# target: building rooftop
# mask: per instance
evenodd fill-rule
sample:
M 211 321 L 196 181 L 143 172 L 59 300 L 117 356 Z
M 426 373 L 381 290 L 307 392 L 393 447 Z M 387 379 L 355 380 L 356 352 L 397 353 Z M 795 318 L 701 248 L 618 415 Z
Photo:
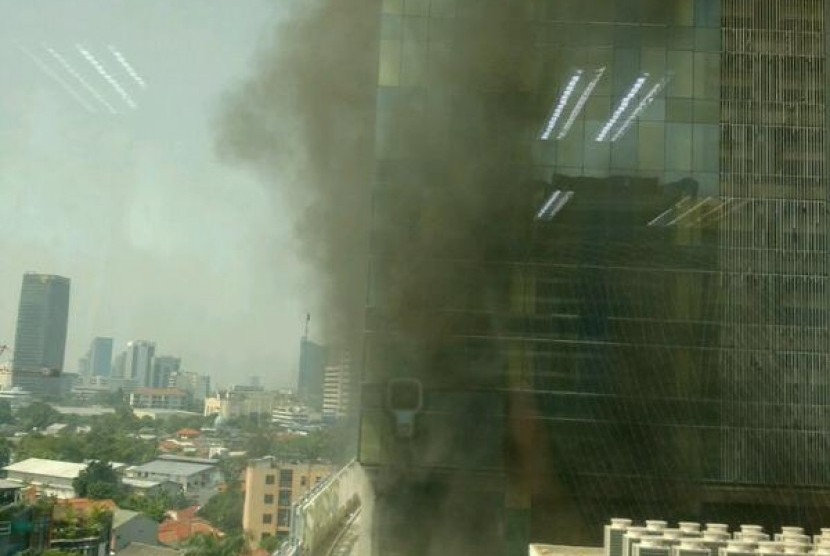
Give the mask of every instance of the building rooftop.
M 120 508 L 118 508 L 113 511 L 113 518 L 112 527 L 116 528 L 121 526 L 135 518 L 143 515 L 139 512 Z
M 115 412 L 113 408 L 97 406 L 71 407 L 58 406 L 52 406 L 55 410 L 62 414 L 68 415 L 91 416 L 111 414 Z
M 161 460 L 170 461 L 176 461 L 188 463 L 196 463 L 210 465 L 215 465 L 219 462 L 214 459 L 203 458 L 170 454 L 159 455 L 157 459 Z
M 86 470 L 87 464 L 35 458 L 30 458 L 20 462 L 14 463 L 3 468 L 6 472 L 13 472 L 70 479 L 76 478 L 82 470 Z
M 12 481 L 4 479 L 0 479 L 0 490 L 17 489 L 22 488 L 22 485 L 16 481 Z
M 153 474 L 177 476 L 189 476 L 213 469 L 216 465 L 211 465 L 196 463 L 165 460 L 154 460 L 154 461 L 141 465 L 129 467 L 129 470 Z

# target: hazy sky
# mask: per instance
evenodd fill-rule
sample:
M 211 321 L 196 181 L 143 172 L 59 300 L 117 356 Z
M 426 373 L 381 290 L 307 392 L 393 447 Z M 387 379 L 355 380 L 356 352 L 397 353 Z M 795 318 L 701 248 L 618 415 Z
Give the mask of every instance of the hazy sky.
M 12 344 L 22 274 L 27 270 L 64 275 L 72 279 L 66 370 L 74 370 L 94 335 L 114 336 L 117 350 L 131 339 L 154 340 L 160 353 L 181 356 L 186 369 L 208 373 L 221 384 L 246 381 L 249 375 L 260 375 L 267 384 L 288 385 L 294 378 L 303 319 L 314 299 L 294 248 L 292 216 L 265 194 L 264 185 L 242 169 L 223 165 L 214 154 L 215 122 L 225 94 L 252 71 L 255 54 L 269 35 L 284 3 L 260 0 L 95 0 L 0 0 L 0 273 L 0 343 Z M 83 52 L 91 54 L 115 84 L 99 73 Z M 135 70 L 135 77 L 117 60 L 114 50 Z

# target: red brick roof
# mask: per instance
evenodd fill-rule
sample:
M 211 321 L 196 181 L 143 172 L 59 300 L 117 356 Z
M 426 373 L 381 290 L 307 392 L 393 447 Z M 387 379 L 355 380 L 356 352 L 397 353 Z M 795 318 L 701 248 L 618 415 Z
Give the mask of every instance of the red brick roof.
M 194 535 L 201 534 L 205 534 L 219 536 L 224 536 L 224 533 L 203 519 L 196 516 L 200 506 L 193 506 L 180 510 L 168 511 L 168 517 L 159 525 L 158 536 L 158 541 L 163 544 L 170 545 L 177 545 L 185 541 Z
M 189 428 L 184 428 L 176 432 L 176 436 L 190 438 L 201 436 L 201 431 L 195 429 Z

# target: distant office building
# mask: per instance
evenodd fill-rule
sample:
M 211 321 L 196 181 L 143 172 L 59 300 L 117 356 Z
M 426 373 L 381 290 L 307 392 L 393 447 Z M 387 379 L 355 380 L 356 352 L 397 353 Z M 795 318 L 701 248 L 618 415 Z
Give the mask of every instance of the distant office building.
M 92 342 L 87 357 L 87 371 L 94 376 L 100 376 L 107 377 L 111 375 L 112 367 L 113 345 L 113 339 L 108 337 L 96 337 Z
M 181 359 L 173 356 L 157 356 L 153 359 L 151 378 L 149 387 L 160 388 L 169 387 L 171 378 L 180 371 Z
M 195 372 L 177 371 L 171 375 L 168 386 L 181 389 L 189 393 L 193 400 L 201 402 L 206 398 L 210 396 L 210 377 Z
M 250 377 L 250 386 L 254 388 L 258 388 L 261 389 L 262 387 L 261 381 L 261 377 L 256 375 Z
M 17 322 L 14 348 L 13 367 L 14 371 L 41 371 L 45 369 L 57 373 L 63 370 L 69 303 L 70 279 L 59 276 L 31 273 L 26 273 L 23 278 Z
M 298 388 L 298 397 L 311 407 L 319 411 L 322 407 L 323 395 L 324 370 L 327 360 L 327 347 L 310 341 L 305 335 L 301 340 L 299 365 Z
M 126 352 L 122 351 L 117 354 L 113 360 L 111 377 L 115 378 L 125 378 L 126 359 Z
M 147 387 L 151 386 L 152 365 L 155 354 L 155 343 L 147 341 L 132 341 L 127 344 L 125 354 L 124 373 L 124 377 L 132 380 L 140 387 Z
M 270 536 L 286 537 L 289 533 L 291 514 L 291 506 L 316 485 L 334 472 L 335 468 L 329 464 L 293 463 L 282 463 L 272 456 L 250 461 L 245 475 L 245 498 L 243 514 L 243 530 L 251 535 L 254 544 Z
M 134 408 L 143 408 L 173 410 L 180 410 L 185 408 L 188 396 L 188 393 L 180 389 L 174 388 L 139 388 L 130 394 L 130 406 Z
M 330 421 L 346 417 L 352 406 L 352 400 L 353 392 L 351 366 L 349 361 L 346 357 L 340 364 L 325 366 L 323 391 L 322 414 L 324 420 Z

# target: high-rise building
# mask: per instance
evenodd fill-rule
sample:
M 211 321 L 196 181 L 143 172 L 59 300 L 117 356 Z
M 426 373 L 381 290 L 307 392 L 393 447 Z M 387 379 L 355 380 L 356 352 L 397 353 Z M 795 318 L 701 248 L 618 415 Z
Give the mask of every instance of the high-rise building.
M 113 348 L 113 338 L 105 337 L 96 337 L 91 343 L 87 357 L 88 365 L 88 371 L 91 375 L 96 376 L 108 377 L 112 374 Z
M 324 369 L 327 359 L 327 352 L 326 347 L 309 340 L 306 335 L 301 338 L 299 363 L 298 386 L 297 390 L 299 399 L 311 407 L 319 411 L 322 407 L 323 393 Z
M 129 341 L 125 350 L 124 378 L 132 380 L 139 387 L 151 387 L 150 383 L 152 378 L 152 367 L 155 354 L 155 343 L 147 341 Z
M 112 377 L 122 379 L 126 378 L 125 374 L 126 368 L 126 363 L 127 351 L 120 351 L 115 357 L 113 361 L 112 370 Z
M 324 376 L 322 410 L 322 416 L 324 420 L 333 421 L 344 418 L 349 415 L 352 408 L 354 390 L 352 368 L 348 357 L 343 357 L 339 363 L 327 365 L 324 370 Z
M 169 386 L 172 379 L 180 369 L 181 363 L 181 359 L 176 357 L 168 356 L 156 356 L 153 361 L 151 378 L 149 386 L 155 388 L 164 388 Z
M 27 371 L 39 371 L 46 370 L 59 373 L 63 369 L 68 317 L 70 279 L 60 276 L 32 273 L 26 273 L 23 278 L 17 322 L 14 349 L 13 366 L 14 370 Z
M 822 499 L 830 490 L 828 291 L 827 63 L 830 4 L 822 0 L 676 0 L 437 1 L 383 2 L 380 24 L 372 235 L 361 402 L 360 458 L 375 485 L 375 554 L 526 554 L 529 539 L 559 544 L 598 544 L 600 527 L 610 516 L 755 522 L 773 529 L 796 519 L 814 529 L 830 519 Z

